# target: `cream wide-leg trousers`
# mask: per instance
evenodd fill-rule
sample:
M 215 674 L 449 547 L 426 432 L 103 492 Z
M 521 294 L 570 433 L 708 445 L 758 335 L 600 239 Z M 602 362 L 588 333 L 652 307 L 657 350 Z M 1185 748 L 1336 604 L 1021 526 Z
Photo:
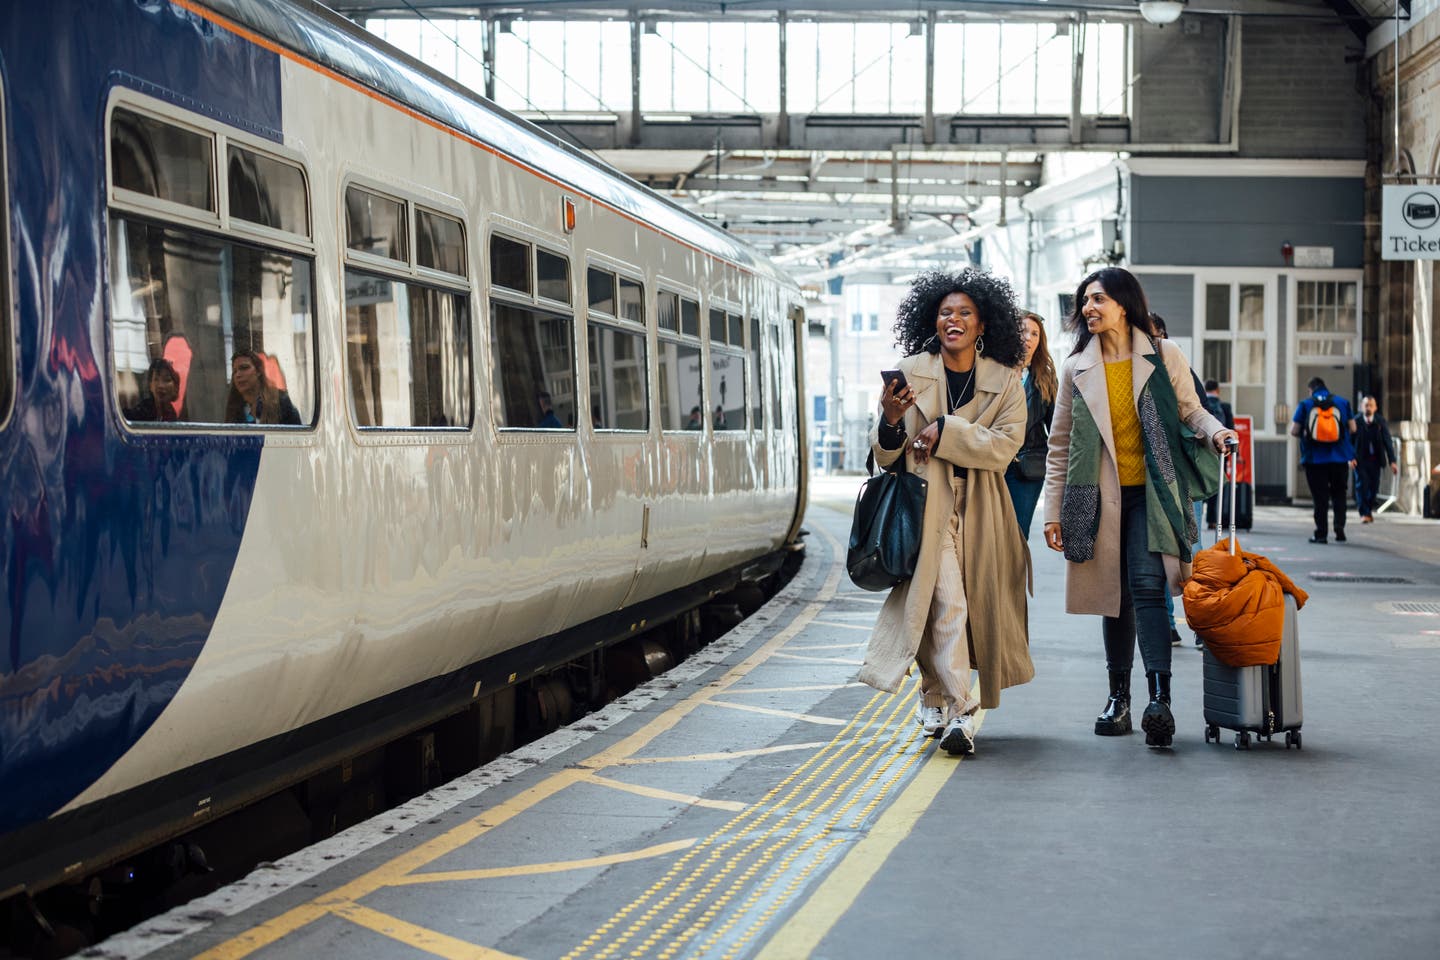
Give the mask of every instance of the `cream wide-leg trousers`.
M 947 721 L 961 715 L 974 713 L 981 705 L 971 681 L 972 667 L 970 661 L 967 629 L 968 609 L 964 580 L 963 536 L 966 499 L 966 477 L 952 477 L 951 483 L 955 496 L 955 508 L 942 539 L 937 582 L 931 606 L 929 624 L 916 655 L 921 674 L 921 690 L 924 706 L 945 708 Z

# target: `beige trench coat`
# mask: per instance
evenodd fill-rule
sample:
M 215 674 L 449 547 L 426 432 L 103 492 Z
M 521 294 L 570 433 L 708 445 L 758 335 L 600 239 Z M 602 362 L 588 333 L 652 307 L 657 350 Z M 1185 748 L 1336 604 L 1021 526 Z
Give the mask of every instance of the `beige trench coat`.
M 1068 464 L 1072 395 L 1078 389 L 1091 411 L 1105 443 L 1100 472 L 1100 517 L 1093 558 L 1082 563 L 1066 562 L 1066 610 L 1070 613 L 1115 617 L 1120 614 L 1121 578 L 1120 547 L 1120 488 L 1101 344 L 1099 336 L 1092 338 L 1084 351 L 1067 359 L 1062 368 L 1051 429 L 1043 496 L 1045 523 L 1059 522 Z M 1207 439 L 1225 427 L 1202 406 L 1195 392 L 1190 366 L 1182 351 L 1170 341 L 1161 340 L 1162 355 L 1177 397 L 1181 421 Z M 1132 399 L 1137 401 L 1151 370 L 1152 343 L 1144 333 L 1132 330 Z M 1163 556 L 1172 593 L 1177 593 L 1190 575 L 1190 565 L 1171 555 Z
M 963 548 L 971 657 L 979 672 L 982 707 L 998 707 L 1001 689 L 1027 682 L 1035 675 L 1028 650 L 1028 611 L 1026 593 L 1030 575 L 1030 558 L 1002 475 L 1023 442 L 1027 413 L 1020 373 L 982 356 L 977 359 L 974 399 L 946 418 L 941 438 L 928 463 L 917 467 L 909 441 L 899 450 L 882 450 L 878 441 L 879 415 L 869 437 L 877 464 L 888 467 L 904 454 L 907 469 L 923 476 L 928 482 L 920 553 L 914 578 L 890 590 L 871 636 L 859 681 L 895 693 L 914 661 L 926 629 L 939 572 L 940 544 L 954 511 L 953 464 L 968 467 Z M 903 419 L 910 439 L 945 411 L 947 386 L 941 357 L 921 352 L 900 362 L 917 400 Z

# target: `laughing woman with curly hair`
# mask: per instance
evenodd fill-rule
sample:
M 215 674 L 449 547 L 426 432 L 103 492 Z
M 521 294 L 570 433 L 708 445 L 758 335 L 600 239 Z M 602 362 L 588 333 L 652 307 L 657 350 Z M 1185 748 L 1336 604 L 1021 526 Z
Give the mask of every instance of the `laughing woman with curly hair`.
M 900 306 L 894 328 L 898 347 L 907 355 L 898 365 L 906 380 L 886 383 L 870 441 L 876 461 L 885 468 L 907 469 L 928 480 L 920 551 L 914 578 L 891 589 L 870 639 L 860 681 L 894 693 L 914 662 L 920 666 L 921 682 L 917 722 L 952 755 L 974 754 L 977 709 L 998 706 L 1000 689 L 1029 681 L 1034 673 L 1028 650 L 1027 589 L 1031 562 L 1003 477 L 1024 438 L 1027 419 L 1025 395 L 1017 367 L 1023 358 L 1018 312 L 1009 282 L 969 267 L 958 273 L 922 273 Z M 971 670 L 979 671 L 979 695 L 971 683 Z

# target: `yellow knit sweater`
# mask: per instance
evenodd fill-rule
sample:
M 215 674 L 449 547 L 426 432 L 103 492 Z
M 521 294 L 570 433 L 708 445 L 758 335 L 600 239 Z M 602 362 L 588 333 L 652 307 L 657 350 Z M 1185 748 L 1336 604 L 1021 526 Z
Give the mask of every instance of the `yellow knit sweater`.
M 1123 486 L 1143 485 L 1146 481 L 1146 471 L 1142 433 L 1132 394 L 1132 360 L 1104 363 L 1105 369 L 1113 438 L 1116 452 L 1119 483 Z

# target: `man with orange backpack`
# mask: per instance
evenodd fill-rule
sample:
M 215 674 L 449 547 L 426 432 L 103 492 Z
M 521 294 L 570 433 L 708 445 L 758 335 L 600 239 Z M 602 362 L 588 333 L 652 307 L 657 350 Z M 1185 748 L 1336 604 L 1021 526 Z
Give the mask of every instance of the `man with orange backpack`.
M 1346 495 L 1349 473 L 1356 463 L 1356 456 L 1351 436 L 1356 428 L 1349 404 L 1344 398 L 1330 394 L 1322 378 L 1314 377 L 1307 383 L 1312 395 L 1298 403 L 1289 432 L 1301 439 L 1301 461 L 1313 499 L 1315 532 L 1308 542 L 1319 544 L 1327 543 L 1328 514 L 1333 507 L 1335 541 L 1345 543 Z

